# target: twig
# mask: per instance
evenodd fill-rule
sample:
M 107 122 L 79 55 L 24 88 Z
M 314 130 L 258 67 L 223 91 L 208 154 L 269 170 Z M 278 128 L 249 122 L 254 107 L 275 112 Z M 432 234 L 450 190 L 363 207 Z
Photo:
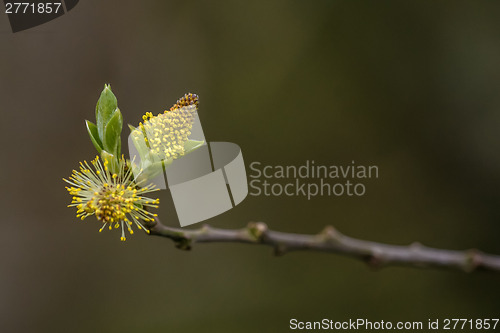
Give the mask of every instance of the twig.
M 475 249 L 460 251 L 439 249 L 427 247 L 417 243 L 406 246 L 391 245 L 351 238 L 342 234 L 329 225 L 317 235 L 310 235 L 287 233 L 269 230 L 266 224 L 261 222 L 251 222 L 243 229 L 224 229 L 214 228 L 206 225 L 198 229 L 181 229 L 164 226 L 158 219 L 148 226 L 151 235 L 156 235 L 172 239 L 178 248 L 189 251 L 194 243 L 225 242 L 230 242 L 268 245 L 274 248 L 276 255 L 282 255 L 291 251 L 308 250 L 334 253 L 351 257 L 364 261 L 371 267 L 378 268 L 391 265 L 456 269 L 466 272 L 470 272 L 478 270 L 483 270 L 500 272 L 500 256 L 483 253 Z

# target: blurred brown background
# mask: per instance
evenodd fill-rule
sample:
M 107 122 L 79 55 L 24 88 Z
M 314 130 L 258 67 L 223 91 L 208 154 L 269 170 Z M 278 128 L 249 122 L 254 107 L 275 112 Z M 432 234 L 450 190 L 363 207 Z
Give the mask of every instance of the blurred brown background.
M 0 332 L 285 332 L 290 320 L 357 319 L 396 321 L 442 318 L 499 318 L 498 275 L 389 267 L 375 273 L 359 262 L 339 256 L 317 253 L 292 253 L 277 259 L 269 248 L 236 244 L 201 244 L 188 253 L 177 250 L 169 240 L 137 234 L 122 243 L 117 232 L 97 232 L 99 225 L 92 217 L 82 223 L 76 219 L 62 181 L 81 160 L 96 156 L 85 129 L 84 119 L 94 120 L 94 106 L 105 82 L 111 84 L 126 123 L 137 124 L 145 111 L 161 112 L 188 90 L 201 96 L 200 115 L 208 140 L 239 143 L 247 166 L 252 162 L 299 165 L 308 159 L 318 164 L 376 164 L 380 170 L 380 179 L 367 182 L 367 195 L 361 198 L 248 197 L 240 206 L 207 222 L 217 227 L 240 228 L 249 221 L 262 221 L 281 231 L 316 233 L 329 223 L 350 236 L 395 244 L 407 244 L 417 240 L 428 246 L 456 249 L 476 248 L 499 254 L 500 112 L 500 1 L 209 1 L 83 1 L 68 14 L 34 29 L 12 34 L 5 14 L 0 15 L 0 97 L 2 157 L 0 168 L 1 185 L 0 280 Z M 164 220 L 176 213 L 163 210 Z

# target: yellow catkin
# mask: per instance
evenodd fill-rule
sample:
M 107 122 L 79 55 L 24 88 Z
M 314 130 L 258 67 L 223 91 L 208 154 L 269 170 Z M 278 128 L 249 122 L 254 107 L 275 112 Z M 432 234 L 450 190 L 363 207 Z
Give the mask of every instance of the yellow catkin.
M 72 198 L 72 203 L 67 207 L 77 207 L 76 216 L 82 220 L 91 215 L 95 215 L 96 219 L 103 224 L 100 233 L 107 225 L 111 231 L 112 226 L 123 229 L 121 240 L 125 240 L 125 227 L 129 233 L 133 234 L 131 227 L 132 221 L 140 229 L 145 229 L 140 221 L 149 222 L 155 215 L 147 210 L 147 207 L 157 208 L 158 199 L 147 198 L 143 195 L 156 190 L 153 185 L 142 187 L 133 181 L 131 170 L 127 167 L 123 156 L 119 163 L 120 172 L 112 174 L 106 169 L 107 161 L 103 163 L 97 158 L 91 162 L 93 170 L 86 161 L 81 164 L 82 172 L 75 171 L 68 179 L 63 179 L 71 186 L 66 188 Z
M 177 159 L 185 154 L 184 145 L 190 135 L 198 105 L 198 97 L 196 94 L 188 93 L 181 98 L 168 110 L 155 116 L 151 112 L 147 112 L 143 117 L 144 123 L 140 123 L 138 128 L 132 131 L 132 135 L 136 141 L 143 140 L 146 145 L 149 149 L 150 158 L 154 161 Z

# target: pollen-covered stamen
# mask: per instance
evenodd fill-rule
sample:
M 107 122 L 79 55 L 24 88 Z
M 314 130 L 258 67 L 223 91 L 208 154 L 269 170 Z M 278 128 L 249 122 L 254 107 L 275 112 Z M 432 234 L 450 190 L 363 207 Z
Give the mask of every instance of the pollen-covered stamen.
M 123 157 L 119 162 L 119 171 L 115 174 L 111 174 L 107 168 L 106 160 L 103 165 L 98 157 L 92 161 L 93 168 L 92 169 L 86 161 L 80 164 L 80 171 L 74 171 L 68 180 L 64 179 L 72 187 L 65 187 L 73 198 L 69 207 L 77 207 L 77 216 L 83 220 L 90 215 L 95 215 L 97 219 L 103 223 L 100 233 L 107 225 L 110 230 L 114 227 L 122 227 L 122 240 L 125 240 L 124 231 L 126 225 L 129 234 L 133 234 L 130 218 L 135 222 L 139 229 L 146 229 L 138 220 L 151 221 L 156 215 L 146 210 L 145 207 L 158 208 L 159 199 L 152 199 L 142 195 L 156 190 L 152 184 L 141 188 L 136 188 L 141 184 L 135 183 L 132 179 L 132 174 Z
M 124 228 L 124 223 L 125 222 L 121 221 L 121 241 L 125 241 L 126 240 Z
M 198 95 L 190 93 L 188 93 L 184 95 L 184 96 L 177 100 L 176 104 L 173 105 L 170 109 L 170 111 L 187 106 L 194 105 L 198 109 L 199 99 Z M 164 111 L 167 112 L 169 111 Z

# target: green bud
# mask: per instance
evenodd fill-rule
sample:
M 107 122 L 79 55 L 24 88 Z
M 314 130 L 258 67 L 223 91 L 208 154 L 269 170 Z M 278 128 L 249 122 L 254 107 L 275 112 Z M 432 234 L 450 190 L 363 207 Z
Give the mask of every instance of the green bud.
M 116 97 L 111 90 L 110 85 L 105 85 L 96 106 L 96 120 L 100 141 L 105 142 L 104 138 L 105 134 L 104 129 L 106 125 L 113 116 L 115 111 L 117 108 L 117 101 Z
M 96 125 L 89 121 L 86 122 L 87 130 L 92 142 L 102 158 L 108 160 L 110 169 L 115 169 L 118 164 L 118 160 L 121 155 L 121 134 L 123 123 L 122 115 L 117 106 L 117 101 L 116 97 L 111 90 L 110 85 L 105 85 L 96 106 Z
M 100 155 L 103 149 L 103 145 L 99 137 L 97 126 L 93 123 L 87 120 L 86 121 L 86 127 L 89 134 L 91 140 L 94 146 L 97 150 Z
M 123 122 L 122 114 L 118 108 L 116 108 L 112 116 L 106 124 L 104 128 L 104 132 L 103 145 L 104 149 L 118 157 L 120 156 L 121 144 L 121 134 Z

